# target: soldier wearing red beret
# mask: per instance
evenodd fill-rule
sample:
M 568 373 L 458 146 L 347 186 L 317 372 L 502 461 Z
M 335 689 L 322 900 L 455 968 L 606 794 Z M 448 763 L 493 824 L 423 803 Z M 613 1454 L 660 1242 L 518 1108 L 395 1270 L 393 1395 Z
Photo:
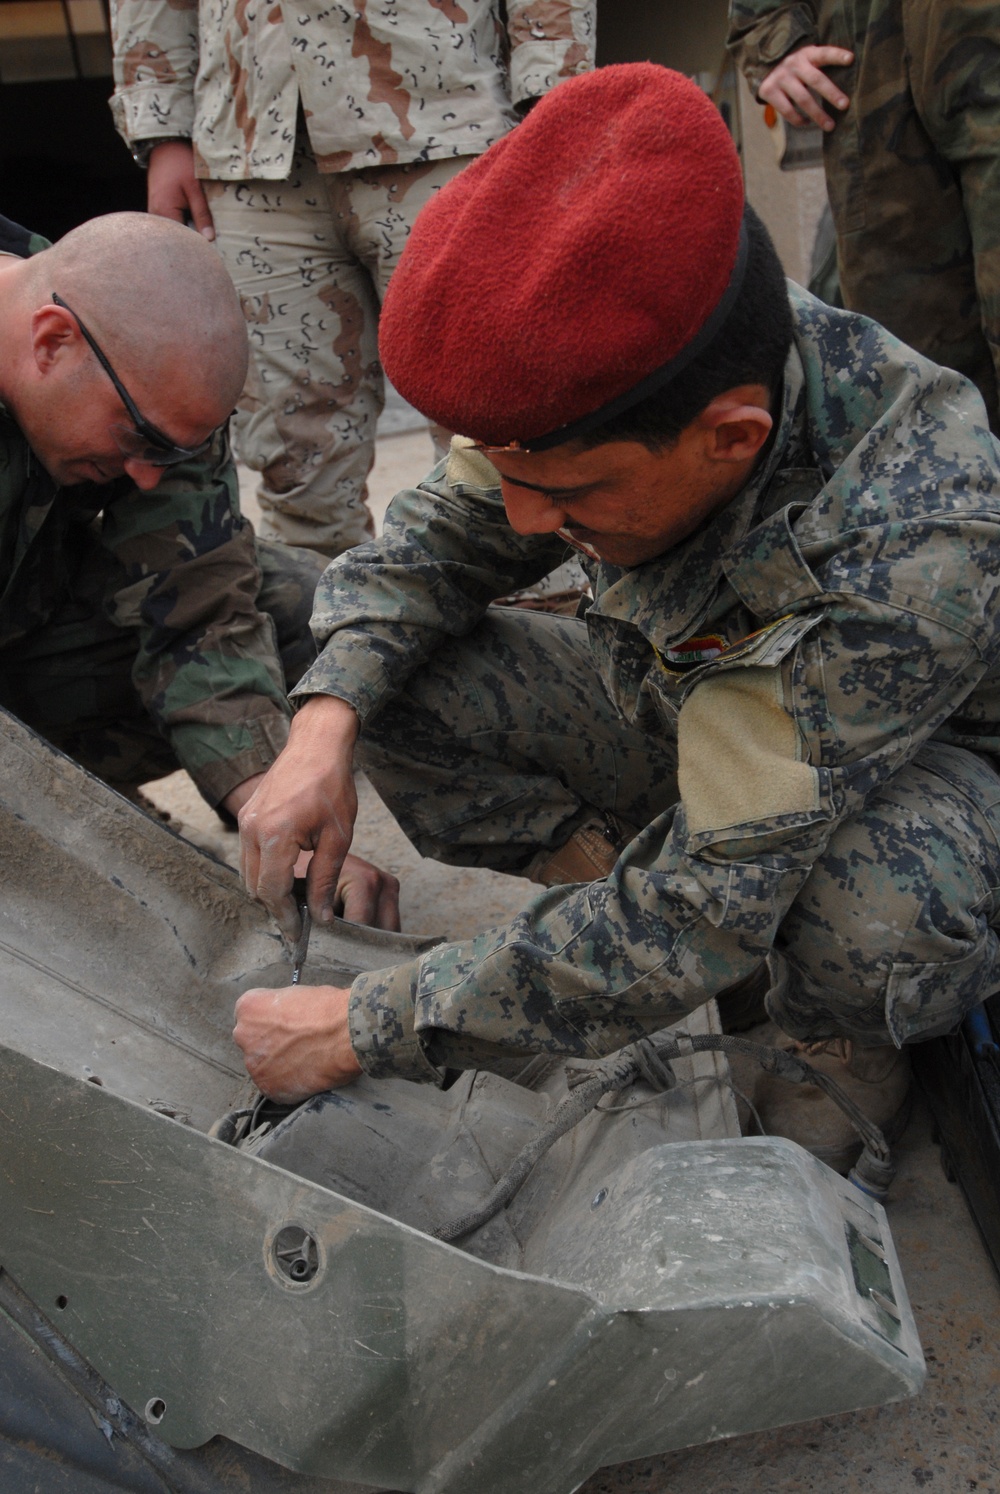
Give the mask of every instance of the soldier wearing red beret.
M 949 1029 L 1000 984 L 1000 781 L 993 760 L 1000 747 L 1000 464 L 978 391 L 860 316 L 832 310 L 786 282 L 766 231 L 744 203 L 738 159 L 718 113 L 689 80 L 654 65 L 625 65 L 566 82 L 421 214 L 383 310 L 382 357 L 393 383 L 429 417 L 464 434 L 425 483 L 393 500 L 383 537 L 346 555 L 325 573 L 312 623 L 323 653 L 299 686 L 290 743 L 241 817 L 246 884 L 293 933 L 292 865 L 309 848 L 311 910 L 393 924 L 393 883 L 349 858 L 359 762 L 423 855 L 531 876 L 543 890 L 511 924 L 336 987 L 247 992 L 237 1007 L 237 1041 L 264 1092 L 291 1100 L 366 1073 L 439 1083 L 450 1068 L 515 1069 L 534 1054 L 594 1056 L 669 1024 L 714 996 L 731 1025 L 767 1014 L 772 1042 L 806 1050 L 878 1124 L 892 1128 L 908 1093 L 908 1044 Z M 787 1097 L 762 1078 L 755 1097 L 765 1128 L 793 1136 L 840 1169 L 850 1165 L 854 1137 L 823 1094 Z M 575 549 L 589 566 L 594 600 L 576 620 L 489 606 L 541 576 Z

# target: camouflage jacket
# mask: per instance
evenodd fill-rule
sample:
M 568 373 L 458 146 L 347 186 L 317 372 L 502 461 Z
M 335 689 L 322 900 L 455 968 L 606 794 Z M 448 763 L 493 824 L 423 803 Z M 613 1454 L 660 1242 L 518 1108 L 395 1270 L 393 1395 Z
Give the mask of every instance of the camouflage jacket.
M 831 11 L 836 7 L 828 0 L 793 0 L 792 4 L 779 0 L 731 0 L 727 45 L 744 74 L 755 96 L 765 77 L 786 54 L 803 46 L 824 42 L 851 47 L 851 41 L 821 33 L 820 10 Z
M 995 753 L 1000 747 L 1000 456 L 975 389 L 958 375 L 924 360 L 865 317 L 833 310 L 792 286 L 796 325 L 775 439 L 740 495 L 685 542 L 638 568 L 592 567 L 594 602 L 585 618 L 594 661 L 619 715 L 657 738 L 677 741 L 681 803 L 645 828 L 604 882 L 542 892 L 511 925 L 434 949 L 400 968 L 359 977 L 351 993 L 352 1038 L 361 1064 L 371 1073 L 434 1079 L 439 1064 L 473 1066 L 477 1050 L 586 1053 L 588 1042 L 606 1050 L 672 1021 L 746 975 L 760 960 L 836 825 L 852 814 L 931 737 Z M 329 693 L 349 700 L 365 720 L 445 636 L 466 634 L 490 599 L 535 580 L 557 557 L 552 538 L 520 537 L 507 526 L 493 470 L 482 456 L 460 462 L 454 445 L 448 466 L 392 502 L 383 539 L 341 557 L 321 582 L 313 621 L 325 649 L 295 693 Z
M 481 153 L 517 122 L 512 105 L 546 93 L 556 82 L 594 66 L 596 0 L 507 0 L 505 25 L 500 0 L 386 0 L 383 4 L 319 5 L 310 0 L 289 7 L 257 0 L 112 0 L 116 90 L 111 104 L 118 130 L 130 146 L 160 137 L 192 138 L 198 176 L 218 180 L 281 179 L 290 171 L 300 100 L 320 170 L 333 171 Z
M 106 604 L 108 614 L 119 626 L 136 628 L 139 642 L 132 677 L 145 707 L 207 800 L 214 805 L 243 780 L 270 767 L 287 738 L 288 707 L 271 622 L 254 605 L 260 583 L 252 527 L 239 513 L 236 473 L 223 432 L 205 458 L 172 467 L 153 491 L 141 492 L 128 479 L 60 488 L 38 462 L 12 415 L 0 404 L 0 650 L 44 625 L 72 592 L 74 577 L 85 549 L 80 540 L 85 525 L 98 536 L 121 580 Z M 0 218 L 0 252 L 24 255 L 47 248 L 47 241 Z

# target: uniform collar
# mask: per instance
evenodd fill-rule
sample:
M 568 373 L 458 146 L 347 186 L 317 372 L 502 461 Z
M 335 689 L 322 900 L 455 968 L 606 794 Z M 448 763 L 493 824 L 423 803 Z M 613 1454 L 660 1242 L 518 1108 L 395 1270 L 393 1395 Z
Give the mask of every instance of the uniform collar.
M 805 379 L 797 346 L 793 343 L 786 362 L 777 430 L 766 455 L 740 493 L 690 537 L 665 554 L 638 567 L 624 569 L 600 563 L 595 580 L 595 603 L 589 616 L 602 616 L 632 625 L 659 648 L 672 647 L 692 635 L 707 612 L 724 578 L 724 563 L 727 552 L 747 535 L 764 505 L 766 491 L 777 471 L 784 465 L 803 423 Z

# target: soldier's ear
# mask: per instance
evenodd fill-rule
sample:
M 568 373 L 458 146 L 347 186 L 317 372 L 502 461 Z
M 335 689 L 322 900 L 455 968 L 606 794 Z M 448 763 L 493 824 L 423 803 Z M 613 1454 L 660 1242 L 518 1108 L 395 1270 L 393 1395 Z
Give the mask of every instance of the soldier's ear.
M 76 359 L 85 353 L 86 346 L 75 320 L 67 310 L 52 303 L 46 303 L 33 313 L 31 321 L 32 354 L 40 373 L 45 375 L 64 365 L 68 358 Z
M 710 455 L 714 460 L 739 463 L 754 460 L 763 448 L 771 433 L 774 423 L 769 407 L 771 398 L 763 385 L 737 387 L 719 396 L 710 403 L 698 418 L 707 438 Z

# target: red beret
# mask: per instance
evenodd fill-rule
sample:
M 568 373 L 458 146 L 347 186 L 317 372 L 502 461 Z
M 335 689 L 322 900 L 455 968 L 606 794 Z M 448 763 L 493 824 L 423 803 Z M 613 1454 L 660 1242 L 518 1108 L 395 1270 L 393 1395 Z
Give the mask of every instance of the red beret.
M 403 396 L 433 421 L 490 445 L 555 445 L 629 406 L 666 381 L 719 326 L 740 284 L 744 255 L 742 174 L 735 147 L 717 109 L 697 86 L 678 72 L 647 63 L 608 67 L 563 82 L 537 104 L 526 120 L 450 182 L 421 212 L 391 282 L 380 316 L 380 354 L 387 375 Z

